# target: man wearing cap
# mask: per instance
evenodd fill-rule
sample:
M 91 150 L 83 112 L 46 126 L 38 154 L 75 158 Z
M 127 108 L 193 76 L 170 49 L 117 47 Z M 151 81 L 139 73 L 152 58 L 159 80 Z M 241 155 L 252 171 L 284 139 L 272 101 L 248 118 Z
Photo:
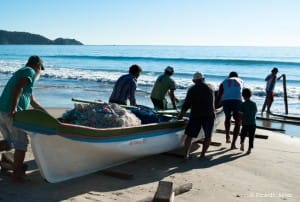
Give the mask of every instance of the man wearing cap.
M 266 96 L 262 109 L 262 113 L 264 112 L 266 107 L 267 107 L 267 113 L 270 113 L 270 109 L 274 99 L 274 90 L 276 82 L 276 81 L 281 79 L 284 75 L 284 74 L 277 78 L 278 68 L 274 67 L 269 75 L 265 78 L 266 84 Z
M 242 102 L 242 91 L 244 83 L 242 79 L 239 78 L 237 72 L 232 71 L 234 72 L 230 72 L 229 76 L 221 83 L 219 87 L 219 91 L 217 100 L 222 100 L 222 104 L 225 115 L 225 119 L 224 123 L 226 136 L 226 143 L 230 143 L 230 137 L 229 135 L 231 123 L 231 117 L 233 116 L 235 123 L 233 133 L 233 139 L 231 145 L 231 149 L 236 149 L 235 143 L 239 133 L 240 129 L 240 119 L 239 114 L 240 106 Z
M 11 78 L 8 81 L 4 89 L 0 98 L 0 130 L 5 140 L 0 141 L 0 151 L 9 150 L 13 147 L 15 150 L 14 156 L 13 171 L 13 177 L 14 181 L 19 182 L 23 181 L 23 177 L 26 171 L 26 166 L 23 164 L 25 156 L 25 152 L 27 151 L 28 139 L 27 134 L 23 131 L 13 126 L 13 123 L 12 123 L 14 115 L 17 111 L 27 110 L 30 105 L 35 109 L 45 110 L 37 101 L 34 96 L 32 92 L 35 82 L 39 77 L 41 70 L 45 70 L 44 69 L 41 58 L 34 55 L 29 58 L 27 64 L 23 67 L 15 72 Z
M 157 79 L 155 83 L 150 96 L 155 109 L 158 109 L 163 110 L 167 109 L 167 102 L 165 98 L 167 93 L 169 95 L 174 109 L 176 109 L 176 102 L 177 100 L 174 94 L 175 89 L 176 91 L 176 86 L 175 81 L 170 77 L 173 75 L 174 71 L 173 67 L 168 66 L 168 67 L 165 68 L 165 70 L 164 74 L 160 75 Z
M 184 159 L 185 161 L 189 159 L 190 148 L 192 142 L 192 138 L 196 138 L 199 134 L 202 127 L 204 131 L 205 138 L 200 158 L 203 158 L 210 144 L 214 123 L 215 118 L 214 95 L 214 90 L 212 86 L 204 82 L 204 77 L 202 73 L 196 72 L 193 77 L 193 82 L 195 83 L 188 91 L 181 111 L 178 117 L 179 120 L 182 119 L 187 110 L 190 108 L 191 110 L 188 124 L 185 130 L 185 136 L 186 134 L 185 143 L 185 155 Z

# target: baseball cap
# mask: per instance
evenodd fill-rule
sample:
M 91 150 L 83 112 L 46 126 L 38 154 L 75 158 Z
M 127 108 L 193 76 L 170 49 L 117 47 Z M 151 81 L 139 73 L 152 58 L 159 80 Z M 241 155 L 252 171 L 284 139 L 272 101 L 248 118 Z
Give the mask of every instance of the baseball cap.
M 170 66 L 168 66 L 165 68 L 165 72 L 174 73 L 174 68 Z
M 271 72 L 279 72 L 278 68 L 276 67 L 274 67 Z
M 204 75 L 202 73 L 198 72 L 196 72 L 193 76 L 193 81 L 201 79 L 204 79 Z
M 42 70 L 46 69 L 44 68 L 42 59 L 38 56 L 36 55 L 32 55 L 34 56 L 30 56 L 27 62 L 26 66 L 27 66 L 35 65 L 39 63 L 41 64 L 41 68 Z

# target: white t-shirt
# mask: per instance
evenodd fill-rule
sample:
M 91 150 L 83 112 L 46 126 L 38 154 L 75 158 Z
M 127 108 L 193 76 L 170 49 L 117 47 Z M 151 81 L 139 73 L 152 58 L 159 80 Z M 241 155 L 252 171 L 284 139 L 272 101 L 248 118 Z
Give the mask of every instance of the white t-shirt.
M 241 96 L 244 83 L 240 78 L 236 77 L 233 77 L 225 79 L 222 83 L 224 91 L 223 95 L 222 100 L 242 100 L 242 98 Z
M 276 75 L 273 75 L 272 73 L 268 75 L 265 79 L 267 82 L 266 87 L 266 91 L 272 91 L 273 93 L 275 86 L 275 84 L 277 79 Z

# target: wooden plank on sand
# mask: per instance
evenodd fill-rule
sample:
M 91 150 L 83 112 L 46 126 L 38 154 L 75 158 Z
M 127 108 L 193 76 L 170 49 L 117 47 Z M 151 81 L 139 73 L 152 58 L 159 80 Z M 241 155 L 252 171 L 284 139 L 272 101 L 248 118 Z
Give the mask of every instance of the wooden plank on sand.
M 168 181 L 159 181 L 158 187 L 154 197 L 153 202 L 169 202 L 174 200 L 173 183 Z
M 222 144 L 223 143 L 211 141 L 210 144 L 212 146 L 221 146 Z M 204 142 L 204 140 L 202 139 L 195 142 L 196 143 L 203 144 Z
M 270 113 L 271 115 L 281 117 L 283 118 L 296 120 L 300 121 L 300 117 L 294 116 L 284 115 L 282 114 Z
M 255 138 L 266 139 L 268 139 L 268 136 L 266 135 L 261 135 L 255 134 Z M 225 130 L 220 129 L 216 129 L 217 134 L 218 133 L 222 133 L 225 134 Z M 230 132 L 231 136 L 233 133 L 231 130 Z
M 270 118 L 257 116 L 256 119 L 261 120 L 269 121 L 273 121 L 278 122 L 291 124 L 300 125 L 300 121 L 290 120 L 288 120 L 284 118 Z

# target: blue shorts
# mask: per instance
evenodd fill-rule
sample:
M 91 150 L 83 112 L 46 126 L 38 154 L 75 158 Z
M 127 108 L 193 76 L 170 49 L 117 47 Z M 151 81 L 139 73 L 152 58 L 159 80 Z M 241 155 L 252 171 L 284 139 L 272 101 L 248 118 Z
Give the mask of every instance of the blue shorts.
M 187 126 L 185 130 L 185 134 L 191 137 L 195 138 L 199 135 L 201 128 L 203 128 L 205 137 L 206 140 L 210 140 L 211 138 L 214 125 L 214 117 L 202 117 L 200 118 L 191 118 L 189 121 Z
M 28 138 L 26 133 L 23 131 L 14 126 L 13 127 L 12 119 L 11 121 L 8 117 L 8 114 L 4 112 L 0 112 L 0 130 L 4 138 L 8 143 L 10 146 L 18 150 L 27 151 L 28 142 Z
M 222 101 L 222 104 L 226 119 L 230 119 L 232 115 L 234 119 L 237 120 L 239 119 L 239 114 L 240 106 L 242 102 L 239 100 L 226 100 Z

